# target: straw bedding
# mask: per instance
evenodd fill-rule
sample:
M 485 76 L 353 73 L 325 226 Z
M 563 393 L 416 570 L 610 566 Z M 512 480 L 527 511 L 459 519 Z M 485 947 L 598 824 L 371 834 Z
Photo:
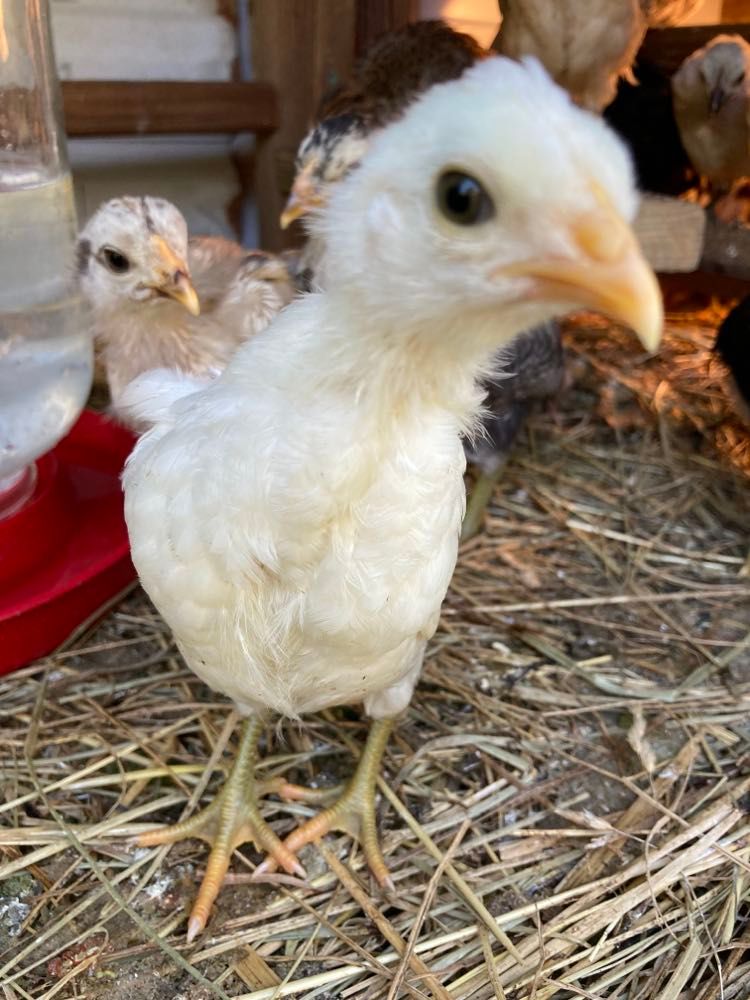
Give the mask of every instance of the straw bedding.
M 646 362 L 629 335 L 586 317 L 567 333 L 575 386 L 558 404 L 532 421 L 496 494 L 484 533 L 465 545 L 416 697 L 388 750 L 381 785 L 380 828 L 397 895 L 381 896 L 350 839 L 334 835 L 303 853 L 308 883 L 284 875 L 250 883 L 258 856 L 249 844 L 239 851 L 207 932 L 188 949 L 183 924 L 207 851 L 199 841 L 147 851 L 129 845 L 133 833 L 191 812 L 227 769 L 235 725 L 229 707 L 185 669 L 163 624 L 143 594 L 134 588 L 102 620 L 54 655 L 0 681 L 0 998 L 126 998 L 417 997 L 528 1000 L 573 998 L 735 1000 L 750 996 L 750 605 L 747 432 L 734 417 L 709 348 L 718 316 L 709 311 L 670 317 L 665 350 Z M 333 786 L 347 773 L 366 730 L 356 710 L 341 709 L 266 733 L 262 773 Z M 288 830 L 308 808 L 267 799 L 266 814 L 280 834 Z

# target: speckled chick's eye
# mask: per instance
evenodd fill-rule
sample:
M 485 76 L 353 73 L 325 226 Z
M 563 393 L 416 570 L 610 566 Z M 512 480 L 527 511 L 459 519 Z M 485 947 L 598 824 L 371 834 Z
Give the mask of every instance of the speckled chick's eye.
M 102 248 L 100 255 L 104 263 L 111 272 L 115 274 L 126 274 L 130 269 L 131 265 L 129 259 L 119 251 L 111 247 L 106 246 Z
M 447 171 L 438 178 L 436 189 L 436 197 L 438 209 L 447 220 L 460 226 L 471 226 L 483 223 L 494 216 L 495 212 L 493 201 L 480 182 L 469 174 L 459 171 Z

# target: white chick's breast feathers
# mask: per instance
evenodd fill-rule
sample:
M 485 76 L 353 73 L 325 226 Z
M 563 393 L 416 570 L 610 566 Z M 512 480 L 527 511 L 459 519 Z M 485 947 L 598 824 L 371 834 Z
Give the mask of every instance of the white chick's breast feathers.
M 337 704 L 362 702 L 373 717 L 404 709 L 417 679 L 425 643 L 434 631 L 455 562 L 464 497 L 461 475 L 465 461 L 454 416 L 416 411 L 375 427 L 366 400 L 352 413 L 351 392 L 326 373 L 315 331 L 326 323 L 322 296 L 309 296 L 292 304 L 270 329 L 239 349 L 223 378 L 202 391 L 173 403 L 167 417 L 139 441 L 125 471 L 126 509 L 134 561 L 145 586 L 173 630 L 190 668 L 248 712 L 272 710 L 291 717 Z M 156 410 L 161 378 L 171 402 L 176 398 L 174 373 L 151 372 L 126 390 L 127 402 L 150 397 Z M 297 353 L 298 368 L 278 364 L 278 350 Z

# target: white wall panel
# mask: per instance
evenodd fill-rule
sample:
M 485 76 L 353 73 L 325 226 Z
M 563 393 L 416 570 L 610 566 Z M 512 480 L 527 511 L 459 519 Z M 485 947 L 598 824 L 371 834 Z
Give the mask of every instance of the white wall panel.
M 53 33 L 59 71 L 62 79 L 169 80 L 230 80 L 237 49 L 234 31 L 228 21 L 217 13 L 215 0 L 51 0 Z M 170 136 L 73 140 L 69 144 L 79 215 L 82 222 L 106 199 L 123 194 L 151 194 L 169 198 L 184 212 L 192 232 L 234 236 L 225 209 L 239 192 L 238 180 L 230 159 L 231 136 Z

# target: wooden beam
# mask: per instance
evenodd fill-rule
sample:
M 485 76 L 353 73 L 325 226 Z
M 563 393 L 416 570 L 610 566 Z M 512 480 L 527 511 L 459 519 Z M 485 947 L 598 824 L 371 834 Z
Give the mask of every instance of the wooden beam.
M 724 222 L 710 209 L 704 209 L 698 204 L 678 199 L 645 194 L 633 227 L 646 257 L 653 269 L 662 274 L 692 274 L 697 272 L 719 276 L 735 281 L 750 282 L 750 227 L 738 222 Z
M 670 28 L 652 29 L 648 31 L 638 55 L 637 62 L 650 63 L 668 76 L 672 75 L 686 58 L 697 49 L 702 47 L 712 38 L 720 34 L 738 34 L 750 42 L 750 24 L 743 23 L 702 26 L 690 26 Z
M 193 133 L 227 133 L 250 132 L 266 135 L 279 126 L 279 114 L 275 90 L 270 84 L 259 82 L 139 82 L 117 81 L 62 81 L 65 122 L 68 135 L 76 137 Z
M 252 0 L 251 19 L 253 65 L 258 76 L 271 82 L 277 90 L 281 111 L 280 128 L 272 135 L 258 141 L 256 158 L 258 203 L 262 244 L 265 249 L 279 250 L 299 243 L 302 235 L 298 227 L 286 232 L 280 230 L 278 220 L 292 184 L 296 153 L 300 142 L 314 120 L 317 107 L 323 94 L 350 76 L 355 53 L 356 0 Z
M 745 23 L 750 21 L 750 12 L 748 8 L 747 0 L 723 0 L 722 9 L 722 21 L 740 23 Z

